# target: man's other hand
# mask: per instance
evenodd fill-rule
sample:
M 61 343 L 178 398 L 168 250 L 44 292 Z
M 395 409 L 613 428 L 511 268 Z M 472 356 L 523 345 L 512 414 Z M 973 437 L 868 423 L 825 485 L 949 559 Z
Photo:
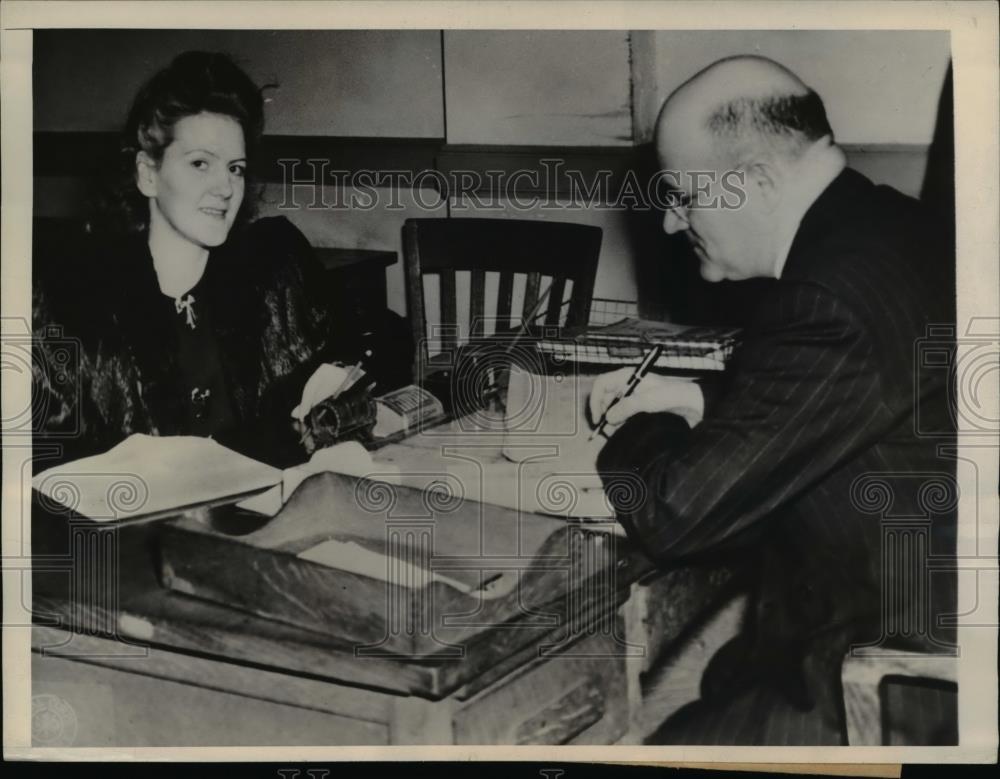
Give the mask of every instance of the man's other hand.
M 607 423 L 609 428 L 617 427 L 633 415 L 642 412 L 670 412 L 683 417 L 692 428 L 701 421 L 704 413 L 704 399 L 700 386 L 691 379 L 665 376 L 650 373 L 643 378 L 630 396 L 622 399 L 608 411 Z M 601 375 L 595 380 L 589 400 L 589 407 L 592 421 L 595 425 L 616 396 L 625 389 L 635 368 L 624 368 Z

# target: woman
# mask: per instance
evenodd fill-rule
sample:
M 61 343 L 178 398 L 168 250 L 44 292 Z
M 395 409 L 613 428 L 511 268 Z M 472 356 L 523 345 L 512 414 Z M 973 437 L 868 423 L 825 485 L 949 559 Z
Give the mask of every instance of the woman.
M 248 196 L 248 177 L 262 132 L 263 106 L 260 90 L 230 59 L 221 54 L 189 52 L 178 57 L 139 91 L 126 124 L 122 151 L 126 174 L 120 210 L 138 229 L 113 241 L 104 241 L 91 257 L 65 256 L 36 269 L 34 311 L 36 333 L 47 324 L 60 325 L 63 335 L 78 340 L 78 359 L 71 359 L 56 382 L 45 338 L 39 340 L 34 405 L 37 436 L 57 436 L 66 458 L 102 451 L 132 433 L 211 436 L 229 446 L 280 466 L 305 459 L 300 432 L 311 408 L 336 390 L 347 372 L 330 364 L 339 357 L 350 359 L 353 339 L 335 336 L 321 298 L 322 274 L 303 235 L 284 218 L 263 219 L 246 225 L 253 198 Z M 409 364 L 407 355 L 368 355 L 366 384 L 380 379 L 379 356 L 387 367 Z M 380 386 L 383 391 L 400 382 L 398 376 Z

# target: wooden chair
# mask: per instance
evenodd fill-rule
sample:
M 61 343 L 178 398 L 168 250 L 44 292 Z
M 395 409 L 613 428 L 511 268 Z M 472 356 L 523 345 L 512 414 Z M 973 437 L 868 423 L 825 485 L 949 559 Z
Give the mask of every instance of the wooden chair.
M 888 652 L 882 648 L 862 648 L 846 655 L 842 668 L 842 677 L 848 742 L 849 746 L 877 746 L 885 743 L 883 708 L 883 681 L 895 677 L 936 680 L 957 685 L 958 657 L 903 651 Z
M 402 227 L 409 314 L 416 350 L 415 376 L 419 379 L 431 368 L 453 366 L 457 350 L 465 343 L 516 332 L 541 302 L 539 311 L 530 324 L 561 326 L 582 326 L 588 320 L 602 236 L 601 228 L 577 224 L 530 220 L 467 218 L 408 219 Z M 516 299 L 521 298 L 520 312 L 511 310 Z M 431 299 L 436 291 L 439 303 L 435 306 Z M 487 289 L 496 291 L 488 300 Z M 432 275 L 439 279 L 434 289 Z

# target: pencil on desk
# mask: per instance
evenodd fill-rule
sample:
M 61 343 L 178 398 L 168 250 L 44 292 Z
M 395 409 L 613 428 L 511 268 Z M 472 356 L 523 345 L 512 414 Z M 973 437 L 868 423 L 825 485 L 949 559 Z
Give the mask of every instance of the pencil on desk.
M 607 423 L 607 415 L 611 408 L 630 395 L 656 362 L 664 348 L 662 344 L 654 344 L 646 354 L 643 359 L 630 376 L 624 388 L 618 392 L 603 412 L 597 425 L 589 437 L 588 442 L 593 440 L 598 434 L 602 433 Z

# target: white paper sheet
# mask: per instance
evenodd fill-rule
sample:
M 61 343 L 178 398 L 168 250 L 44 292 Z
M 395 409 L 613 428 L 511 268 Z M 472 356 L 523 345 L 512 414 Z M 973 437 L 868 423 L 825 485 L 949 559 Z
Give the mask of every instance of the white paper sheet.
M 212 439 L 192 436 L 154 436 L 135 434 L 105 453 L 88 457 L 51 468 L 35 476 L 31 485 L 42 495 L 95 521 L 110 522 L 171 510 L 263 489 L 281 482 L 280 470 L 228 449 Z

